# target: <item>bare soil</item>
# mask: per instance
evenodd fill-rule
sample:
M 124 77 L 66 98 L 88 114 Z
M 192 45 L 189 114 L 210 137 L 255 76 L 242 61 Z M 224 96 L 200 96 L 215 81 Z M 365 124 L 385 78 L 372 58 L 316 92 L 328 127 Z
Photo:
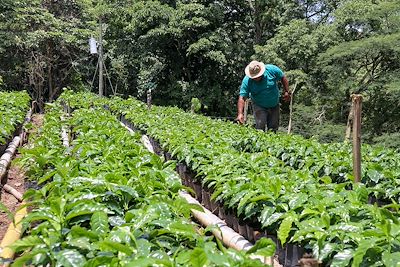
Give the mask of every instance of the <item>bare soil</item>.
M 23 169 L 19 166 L 13 162 L 12 162 L 7 174 L 7 175 L 3 181 L 1 181 L 2 185 L 7 184 L 11 186 L 15 189 L 22 194 L 25 192 L 25 173 Z M 14 215 L 20 204 L 18 200 L 12 195 L 8 193 L 1 189 L 0 195 L 1 199 L 1 203 L 6 206 L 9 211 Z M 12 220 L 7 213 L 0 210 L 0 240 L 2 240 Z M 36 135 L 39 129 L 43 123 L 43 114 L 33 114 L 31 120 L 33 127 L 28 131 L 28 135 Z M 18 150 L 14 158 L 19 158 L 20 156 Z M 26 146 L 27 144 L 23 145 Z
M 25 192 L 24 179 L 24 171 L 19 167 L 12 163 L 7 175 L 6 179 L 7 184 L 11 186 L 19 192 L 23 194 Z M 1 203 L 7 207 L 12 214 L 16 214 L 15 213 L 19 205 L 19 201 L 12 195 L 2 190 L 1 195 Z M 8 214 L 4 212 L 0 212 L 0 240 L 2 240 L 7 229 L 12 220 L 8 218 Z M 17 154 L 16 157 L 20 157 Z

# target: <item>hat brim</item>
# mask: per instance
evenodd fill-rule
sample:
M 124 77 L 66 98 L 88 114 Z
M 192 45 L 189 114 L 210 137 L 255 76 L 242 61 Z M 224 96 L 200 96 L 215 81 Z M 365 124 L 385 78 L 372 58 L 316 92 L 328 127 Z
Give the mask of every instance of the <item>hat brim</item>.
M 258 62 L 260 67 L 261 68 L 259 73 L 255 75 L 251 75 L 250 72 L 249 67 L 250 69 L 250 64 L 246 66 L 245 71 L 246 76 L 248 76 L 248 77 L 253 79 L 256 78 L 260 77 L 264 74 L 265 70 L 265 64 L 262 62 Z

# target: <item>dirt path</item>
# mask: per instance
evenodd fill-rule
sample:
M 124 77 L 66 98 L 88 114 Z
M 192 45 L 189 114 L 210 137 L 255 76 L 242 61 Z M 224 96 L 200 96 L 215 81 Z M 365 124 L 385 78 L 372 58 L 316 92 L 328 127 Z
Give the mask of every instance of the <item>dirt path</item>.
M 4 184 L 6 183 L 11 186 L 19 192 L 23 194 L 25 191 L 25 174 L 24 170 L 13 161 L 9 169 L 6 177 L 2 183 Z M 9 211 L 14 214 L 20 204 L 16 198 L 12 195 L 2 190 L 0 193 L 1 199 L 1 203 L 6 206 Z M 3 239 L 4 235 L 7 230 L 9 225 L 13 221 L 9 217 L 7 213 L 0 211 L 0 241 Z M 29 136 L 37 134 L 38 130 L 43 124 L 43 115 L 39 114 L 33 114 L 31 121 L 33 126 L 28 132 Z M 21 155 L 17 152 L 15 158 L 19 158 Z

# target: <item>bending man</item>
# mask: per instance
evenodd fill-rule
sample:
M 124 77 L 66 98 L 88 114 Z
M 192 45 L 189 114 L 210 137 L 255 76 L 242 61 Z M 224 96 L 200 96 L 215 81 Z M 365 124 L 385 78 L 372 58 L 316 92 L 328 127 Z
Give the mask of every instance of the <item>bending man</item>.
M 267 125 L 267 129 L 276 132 L 279 126 L 279 94 L 278 81 L 281 81 L 283 86 L 283 98 L 286 102 L 290 100 L 289 83 L 282 70 L 277 66 L 270 64 L 265 65 L 263 62 L 253 61 L 246 66 L 245 71 L 246 76 L 243 79 L 240 89 L 240 93 L 237 105 L 238 113 L 236 120 L 243 124 L 244 122 L 243 110 L 244 111 L 245 100 L 250 97 L 253 104 L 254 116 L 257 129 L 265 130 Z

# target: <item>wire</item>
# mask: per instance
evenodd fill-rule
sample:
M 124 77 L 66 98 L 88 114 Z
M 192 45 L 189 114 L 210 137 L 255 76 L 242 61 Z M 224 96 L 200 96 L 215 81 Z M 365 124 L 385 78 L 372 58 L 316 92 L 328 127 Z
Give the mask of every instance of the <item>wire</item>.
M 92 80 L 91 87 L 93 87 L 94 82 L 97 72 L 99 65 L 99 58 L 96 66 L 96 69 Z
M 116 92 L 115 90 L 114 92 L 113 84 L 112 86 L 111 80 L 108 73 L 106 66 L 103 61 L 103 64 L 105 71 L 107 77 L 113 93 L 115 96 Z

